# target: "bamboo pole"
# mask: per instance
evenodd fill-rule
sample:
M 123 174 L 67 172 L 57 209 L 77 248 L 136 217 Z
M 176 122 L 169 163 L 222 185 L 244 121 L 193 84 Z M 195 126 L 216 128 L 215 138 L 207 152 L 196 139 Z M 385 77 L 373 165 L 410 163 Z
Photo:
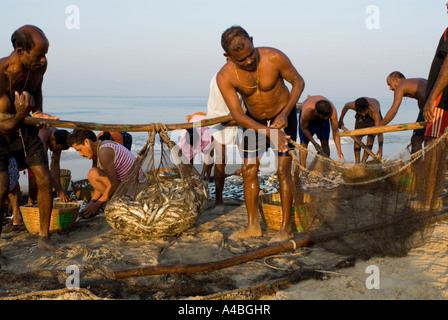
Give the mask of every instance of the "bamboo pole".
M 376 134 L 390 132 L 404 131 L 409 130 L 424 129 L 428 123 L 425 122 L 418 122 L 414 123 L 410 123 L 393 125 L 381 126 L 371 127 L 367 128 L 359 129 L 343 132 L 338 132 L 339 137 L 350 136 L 356 136 L 363 135 Z
M 45 122 L 51 127 L 88 130 L 96 131 L 127 132 L 148 132 L 154 130 L 154 123 L 146 124 L 105 124 L 89 122 L 70 121 L 46 119 L 39 118 L 27 117 L 24 121 L 24 125 L 37 125 L 40 123 Z M 165 125 L 168 131 L 193 128 L 197 126 L 209 126 L 230 121 L 234 118 L 230 114 L 228 115 L 209 119 L 201 120 L 199 125 L 197 122 L 170 124 Z M 7 120 L 14 115 L 4 114 L 0 114 L 0 121 Z
M 365 144 L 356 137 L 355 136 L 351 136 L 354 141 L 362 148 L 363 148 L 365 152 L 366 152 L 373 158 L 377 160 L 379 160 L 379 157 L 374 154 Z M 348 132 L 349 131 L 344 125 L 342 128 L 344 132 Z

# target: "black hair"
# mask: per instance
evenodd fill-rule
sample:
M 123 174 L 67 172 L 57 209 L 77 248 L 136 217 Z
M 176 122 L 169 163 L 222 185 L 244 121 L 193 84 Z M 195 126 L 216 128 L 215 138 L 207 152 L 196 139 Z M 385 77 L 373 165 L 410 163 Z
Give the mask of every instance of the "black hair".
M 102 135 L 97 138 L 101 141 L 110 140 L 114 141 L 114 139 L 112 137 L 110 132 L 108 131 L 104 131 Z
M 68 135 L 67 140 L 68 145 L 72 146 L 75 144 L 80 145 L 84 145 L 85 139 L 88 139 L 94 142 L 98 139 L 97 138 L 94 132 L 90 130 L 83 130 L 75 129 Z
M 70 146 L 68 144 L 67 139 L 69 135 L 69 132 L 66 130 L 56 130 L 53 134 L 56 144 L 63 146 L 63 150 L 65 150 L 69 149 Z
M 398 71 L 395 71 L 393 72 L 388 76 L 392 79 L 401 79 L 406 77 L 402 74 L 402 73 Z
M 325 100 L 320 100 L 316 102 L 315 107 L 316 110 L 318 114 L 323 115 L 321 116 L 329 117 L 332 115 L 333 111 L 333 109 L 329 101 Z
M 244 41 L 242 40 L 249 39 L 250 39 L 250 37 L 246 30 L 244 29 L 240 26 L 233 26 L 224 31 L 221 37 L 221 43 L 222 47 L 226 53 L 229 53 L 229 51 L 238 51 L 243 49 L 244 47 Z
M 369 109 L 369 103 L 366 98 L 358 98 L 355 102 L 355 108 L 356 112 L 363 112 Z
M 30 28 L 26 28 L 22 27 L 17 30 L 12 34 L 11 39 L 11 40 L 14 50 L 19 47 L 23 48 L 28 54 L 32 48 L 33 48 L 35 44 L 33 40 L 33 36 L 29 29 Z M 39 28 L 35 26 L 31 26 L 29 27 L 33 28 L 40 33 L 41 33 L 41 35 L 45 37 L 45 35 L 43 31 Z

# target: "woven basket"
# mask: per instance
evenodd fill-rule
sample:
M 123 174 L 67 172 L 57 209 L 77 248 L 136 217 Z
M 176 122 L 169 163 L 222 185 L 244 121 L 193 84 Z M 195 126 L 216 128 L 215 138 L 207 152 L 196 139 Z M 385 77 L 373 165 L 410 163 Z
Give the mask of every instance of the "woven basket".
M 259 210 L 264 221 L 267 227 L 274 230 L 280 230 L 282 222 L 282 210 L 280 197 L 280 193 L 272 193 L 259 196 Z M 301 221 L 301 216 L 307 218 L 307 213 L 305 208 L 299 208 L 298 213 L 292 205 L 291 211 L 291 226 L 292 230 L 300 232 L 303 231 L 303 225 Z
M 60 182 L 63 189 L 64 190 L 66 191 L 68 188 L 70 184 L 71 178 L 71 171 L 67 169 L 61 169 L 60 172 Z
M 72 187 L 72 189 L 77 199 L 82 201 L 89 202 L 91 199 L 92 195 L 94 191 L 93 186 L 89 183 L 87 179 L 83 179 L 85 180 L 81 180 L 74 182 L 71 183 Z
M 69 229 L 74 226 L 79 213 L 80 205 L 75 202 L 70 202 L 66 203 L 62 202 L 53 202 L 53 209 L 51 214 L 50 227 L 50 233 L 56 233 L 65 230 Z M 25 225 L 27 229 L 31 234 L 35 234 L 39 233 L 40 219 L 39 214 L 39 210 L 37 204 L 32 206 L 21 206 L 20 208 Z

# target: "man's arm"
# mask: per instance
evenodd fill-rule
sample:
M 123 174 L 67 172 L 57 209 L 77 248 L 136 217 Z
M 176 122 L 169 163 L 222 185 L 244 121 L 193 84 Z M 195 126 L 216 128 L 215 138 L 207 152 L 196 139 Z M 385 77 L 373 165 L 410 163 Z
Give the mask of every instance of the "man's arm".
M 433 108 L 436 104 L 437 99 L 443 91 L 448 85 L 448 63 L 446 58 L 440 70 L 436 81 L 428 97 L 424 106 L 423 113 L 424 117 L 426 121 L 431 122 L 434 116 L 433 112 Z
M 62 152 L 61 150 L 57 150 L 52 152 L 52 156 L 50 168 L 51 176 L 51 181 L 52 185 L 54 188 L 60 199 L 65 202 L 70 201 L 70 198 L 68 194 L 63 188 L 60 181 L 60 161 Z
M 372 109 L 371 112 L 372 113 L 371 116 L 373 118 L 375 126 L 380 126 L 382 122 L 381 119 L 380 108 L 379 101 L 378 103 L 378 108 L 376 109 Z M 378 136 L 378 149 L 377 156 L 380 158 L 382 158 L 383 150 L 383 133 L 379 133 Z
M 392 105 L 387 113 L 383 119 L 384 120 L 381 120 L 379 125 L 382 126 L 386 125 L 394 118 L 397 113 L 400 106 L 403 98 L 404 96 L 404 91 L 403 86 L 399 85 L 395 88 L 394 95 L 394 99 Z
M 355 102 L 350 102 L 345 104 L 341 112 L 341 113 L 338 124 L 338 128 L 341 129 L 344 125 L 344 124 L 343 120 L 348 110 L 353 109 L 351 110 L 355 110 L 354 103 Z
M 300 129 L 307 139 L 313 144 L 316 149 L 317 152 L 322 151 L 322 147 L 315 141 L 309 129 L 309 117 L 310 119 L 309 113 L 313 110 L 309 109 L 306 109 L 308 110 L 302 110 L 302 114 L 299 126 L 300 126 Z
M 0 97 L 0 112 L 2 116 L 0 119 L 0 132 L 5 133 L 14 131 L 18 129 L 21 125 L 26 117 L 29 116 L 30 111 L 34 108 L 34 99 L 28 92 L 24 92 L 20 95 L 15 91 L 15 99 L 14 103 L 16 111 L 15 115 L 10 113 L 11 101 L 7 93 Z
M 337 151 L 339 157 L 338 161 L 340 161 L 341 162 L 344 158 L 341 147 L 340 138 L 338 134 L 339 130 L 338 129 L 338 123 L 337 112 L 336 108 L 332 105 L 333 111 L 332 115 L 330 118 L 330 125 L 332 130 L 333 138 Z
M 292 110 L 296 105 L 304 89 L 305 85 L 304 79 L 300 75 L 295 68 L 288 57 L 279 50 L 279 61 L 278 63 L 280 75 L 283 79 L 292 85 L 288 101 L 280 114 L 283 116 L 283 123 L 277 123 L 278 116 L 276 118 L 272 126 L 279 129 L 283 129 L 287 127 L 286 119 Z
M 104 203 L 108 201 L 112 196 L 117 189 L 120 183 L 117 177 L 117 173 L 114 165 L 115 153 L 113 149 L 109 148 L 103 148 L 99 150 L 98 158 L 100 158 L 100 162 L 107 177 L 110 183 L 110 184 L 99 200 Z

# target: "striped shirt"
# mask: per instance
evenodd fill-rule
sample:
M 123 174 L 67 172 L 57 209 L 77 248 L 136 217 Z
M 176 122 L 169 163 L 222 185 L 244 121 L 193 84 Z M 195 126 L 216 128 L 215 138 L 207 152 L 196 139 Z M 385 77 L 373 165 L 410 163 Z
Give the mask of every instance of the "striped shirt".
M 110 148 L 114 150 L 115 154 L 114 161 L 114 165 L 117 175 L 117 179 L 121 181 L 123 180 L 135 161 L 136 159 L 134 155 L 126 148 L 122 145 L 112 142 L 105 142 L 99 146 L 99 150 L 103 148 Z M 100 163 L 101 169 L 102 167 Z

